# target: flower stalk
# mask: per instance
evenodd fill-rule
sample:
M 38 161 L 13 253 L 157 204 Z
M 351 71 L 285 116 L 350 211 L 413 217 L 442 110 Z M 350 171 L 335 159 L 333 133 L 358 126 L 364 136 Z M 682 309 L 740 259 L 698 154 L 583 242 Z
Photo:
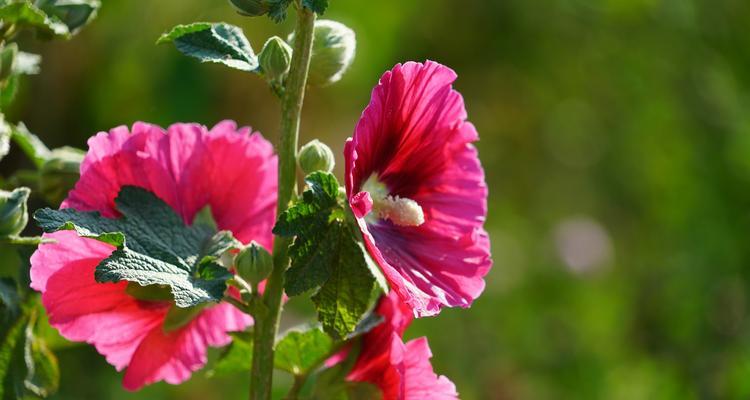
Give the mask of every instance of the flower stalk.
M 285 211 L 296 192 L 296 176 L 298 136 L 300 120 L 311 57 L 315 17 L 315 13 L 296 2 L 297 16 L 294 47 L 290 70 L 286 82 L 281 105 L 282 113 L 280 139 L 278 151 L 279 174 L 278 182 L 277 216 Z M 288 252 L 289 240 L 276 236 L 273 251 L 273 269 L 268 279 L 262 301 L 269 312 L 263 316 L 256 316 L 255 321 L 253 355 L 251 377 L 250 400 L 267 400 L 271 398 L 275 339 L 278 329 L 284 283 L 284 273 L 289 264 Z

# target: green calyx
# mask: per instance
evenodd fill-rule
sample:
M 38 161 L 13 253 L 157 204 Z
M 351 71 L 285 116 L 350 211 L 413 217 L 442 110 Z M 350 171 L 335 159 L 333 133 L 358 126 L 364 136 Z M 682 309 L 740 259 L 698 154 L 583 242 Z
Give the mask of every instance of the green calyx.
M 310 174 L 317 171 L 327 172 L 331 172 L 335 165 L 335 158 L 331 149 L 325 144 L 316 139 L 314 139 L 300 148 L 298 156 L 298 162 L 300 167 L 305 174 Z
M 12 192 L 0 191 L 0 237 L 16 236 L 21 233 L 28 223 L 27 202 L 30 193 L 30 189 L 23 187 L 14 189 Z
M 315 86 L 327 86 L 340 80 L 351 65 L 354 59 L 356 48 L 356 37 L 354 31 L 342 23 L 331 20 L 316 20 L 315 25 L 311 64 L 309 72 L 308 84 Z M 294 40 L 294 34 L 288 39 L 291 44 Z
M 239 252 L 235 258 L 234 262 L 238 275 L 242 278 L 246 280 L 255 287 L 270 274 L 273 268 L 273 259 L 269 252 L 259 244 L 253 241 L 246 247 Z
M 293 50 L 285 41 L 277 36 L 269 38 L 265 44 L 259 55 L 259 64 L 262 71 L 268 80 L 279 82 L 283 80 L 289 72 Z

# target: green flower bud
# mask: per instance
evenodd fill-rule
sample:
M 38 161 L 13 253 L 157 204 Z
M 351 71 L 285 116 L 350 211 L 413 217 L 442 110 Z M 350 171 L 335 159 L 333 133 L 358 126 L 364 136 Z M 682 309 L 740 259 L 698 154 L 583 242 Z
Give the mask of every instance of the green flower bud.
M 259 63 L 263 72 L 268 79 L 274 81 L 280 81 L 285 78 L 290 68 L 293 50 L 285 41 L 275 36 L 268 39 L 259 55 Z
M 308 79 L 308 84 L 316 86 L 325 86 L 336 82 L 340 80 L 353 61 L 356 48 L 356 39 L 354 31 L 339 22 L 328 20 L 319 20 L 315 22 L 312 56 Z M 290 44 L 294 41 L 293 33 L 289 40 Z
M 265 14 L 268 12 L 269 8 L 267 0 L 229 0 L 230 4 L 236 9 L 239 14 L 247 16 L 260 16 Z
M 21 233 L 28 223 L 27 202 L 30 193 L 30 189 L 23 187 L 17 188 L 10 192 L 0 190 L 0 236 L 4 237 L 11 236 L 15 236 Z
M 12 74 L 13 70 L 13 66 L 17 57 L 18 53 L 18 47 L 14 42 L 0 49 L 0 81 L 4 81 Z
M 253 241 L 247 246 L 239 252 L 235 258 L 234 263 L 237 269 L 238 275 L 254 286 L 256 286 L 262 281 L 271 273 L 273 266 L 273 261 L 271 256 L 267 250 L 257 243 Z
M 335 165 L 335 161 L 334 154 L 328 146 L 316 139 L 315 139 L 301 147 L 298 157 L 299 166 L 306 175 L 316 171 L 331 172 Z
M 83 160 L 85 153 L 81 150 L 70 147 L 62 147 L 52 151 L 50 157 L 45 161 L 40 170 L 39 189 L 41 194 L 47 202 L 53 205 L 57 205 L 61 203 L 78 180 L 79 176 L 80 165 Z

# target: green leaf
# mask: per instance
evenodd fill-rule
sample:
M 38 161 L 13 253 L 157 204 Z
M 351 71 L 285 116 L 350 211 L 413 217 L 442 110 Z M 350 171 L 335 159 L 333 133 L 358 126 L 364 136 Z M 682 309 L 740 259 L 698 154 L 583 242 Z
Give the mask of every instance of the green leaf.
M 26 375 L 25 367 L 24 363 L 18 361 L 23 360 L 23 347 L 18 345 L 23 343 L 25 336 L 25 328 L 29 318 L 27 314 L 21 314 L 10 326 L 2 340 L 0 347 L 0 389 L 0 399 L 12 399 L 20 397 L 23 393 L 23 380 Z
M 177 306 L 185 308 L 212 301 L 220 301 L 226 289 L 226 281 L 233 275 L 218 262 L 223 253 L 239 244 L 228 232 L 215 232 L 208 226 L 197 224 L 187 226 L 172 208 L 153 194 L 140 188 L 125 185 L 114 202 L 123 217 L 118 219 L 104 218 L 97 212 L 79 212 L 72 209 L 54 210 L 47 208 L 36 211 L 34 217 L 40 227 L 46 232 L 62 230 L 75 230 L 80 236 L 93 238 L 119 247 L 96 267 L 95 277 L 98 282 L 118 282 L 123 280 L 136 283 L 142 286 L 157 285 L 169 285 Z
M 12 129 L 10 125 L 5 121 L 4 115 L 0 112 L 0 160 L 2 160 L 8 153 L 10 149 L 10 140 Z
M 100 0 L 43 0 L 38 3 L 39 8 L 52 17 L 66 25 L 68 31 L 74 34 L 78 32 L 85 25 L 95 18 L 97 12 L 101 5 Z
M 275 22 L 278 23 L 283 22 L 286 18 L 287 14 L 287 10 L 293 0 L 268 0 L 269 11 L 268 12 L 269 17 Z
M 248 332 L 234 332 L 229 334 L 233 339 L 232 343 L 220 357 L 216 363 L 213 369 L 209 372 L 209 376 L 223 376 L 235 373 L 250 371 L 252 367 L 252 358 L 253 348 L 252 333 Z
M 326 358 L 330 356 L 334 344 L 333 340 L 318 327 L 314 327 L 304 331 L 292 330 L 286 333 L 282 339 L 276 345 L 274 363 L 275 367 L 288 372 L 294 375 L 305 375 L 309 373 L 311 369 L 321 364 Z
M 11 326 L 12 322 L 17 318 L 20 311 L 20 300 L 16 284 L 11 278 L 0 278 L 0 338 L 3 336 L 7 328 Z
M 6 108 L 11 104 L 15 97 L 18 90 L 18 86 L 20 78 L 18 74 L 11 74 L 4 82 L 0 82 L 0 109 Z
M 297 236 L 294 242 L 290 248 L 291 266 L 286 272 L 286 293 L 291 296 L 297 295 L 324 284 L 330 275 L 332 267 L 339 255 L 337 249 L 341 240 L 342 231 L 340 224 L 333 223 L 332 218 L 341 217 L 343 211 L 337 201 L 338 183 L 331 173 L 315 172 L 306 178 L 309 189 L 304 192 L 301 200 L 281 214 L 272 232 L 280 236 L 291 237 Z
M 340 239 L 337 254 L 331 267 L 330 275 L 327 281 L 312 298 L 318 312 L 318 318 L 326 332 L 335 338 L 340 339 L 353 332 L 364 315 L 370 307 L 370 295 L 375 283 L 375 279 L 368 269 L 361 248 L 357 242 L 349 226 L 342 223 L 336 223 L 340 232 Z
M 57 359 L 54 355 L 48 348 L 45 342 L 36 336 L 34 330 L 35 330 L 36 310 L 34 310 L 29 323 L 26 328 L 24 351 L 24 357 L 27 372 L 24 382 L 25 388 L 35 395 L 41 397 L 46 397 L 57 391 L 59 385 L 60 375 Z
M 51 18 L 43 11 L 27 0 L 22 2 L 16 2 L 0 6 L 0 19 L 6 24 L 15 24 L 19 26 L 35 28 L 41 35 L 49 36 L 68 37 L 70 33 L 67 26 L 55 18 Z
M 184 54 L 198 59 L 202 62 L 209 62 L 220 63 L 235 69 L 253 73 L 258 67 L 258 60 L 249 42 L 240 28 L 226 23 L 210 23 L 200 22 L 187 25 L 179 25 L 163 35 L 158 39 L 157 44 L 173 42 L 178 50 Z
M 19 123 L 13 127 L 11 138 L 32 161 L 39 169 L 44 163 L 51 155 L 51 151 L 38 137 L 29 131 L 23 123 Z
M 59 370 L 56 358 L 49 350 L 44 340 L 37 334 L 39 317 L 38 296 L 30 296 L 23 302 L 15 319 L 6 326 L 8 326 L 0 340 L 0 399 L 8 399 L 25 398 L 29 395 L 44 397 L 56 392 L 59 382 Z
M 305 178 L 309 189 L 304 192 L 302 198 L 280 216 L 273 230 L 275 234 L 287 237 L 296 237 L 290 248 L 291 265 L 286 274 L 286 291 L 288 295 L 297 295 L 308 290 L 321 286 L 320 290 L 312 297 L 318 311 L 318 317 L 325 331 L 337 339 L 344 338 L 353 331 L 370 306 L 370 294 L 374 288 L 375 279 L 368 266 L 362 246 L 358 242 L 355 230 L 338 198 L 339 186 L 333 174 L 318 171 Z
M 303 6 L 313 11 L 319 15 L 323 15 L 325 12 L 329 4 L 329 0 L 303 0 L 302 2 Z
M 167 333 L 174 331 L 184 326 L 198 316 L 205 307 L 207 303 L 203 303 L 198 305 L 186 308 L 182 308 L 173 306 L 169 309 L 165 317 L 162 327 L 163 331 Z

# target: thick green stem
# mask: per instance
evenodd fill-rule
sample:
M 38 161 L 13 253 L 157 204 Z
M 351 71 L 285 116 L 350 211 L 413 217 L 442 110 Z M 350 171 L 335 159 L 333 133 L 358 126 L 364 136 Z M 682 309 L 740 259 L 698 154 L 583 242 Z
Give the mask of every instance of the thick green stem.
M 282 100 L 281 136 L 278 150 L 279 160 L 277 215 L 286 210 L 296 191 L 296 160 L 300 119 L 311 56 L 315 14 L 310 10 L 298 5 L 293 57 Z M 284 273 L 289 263 L 288 252 L 289 240 L 276 236 L 273 250 L 274 268 L 266 284 L 263 302 L 267 313 L 255 316 L 253 359 L 250 394 L 250 400 L 267 400 L 271 398 L 275 339 L 278 329 L 284 283 Z

